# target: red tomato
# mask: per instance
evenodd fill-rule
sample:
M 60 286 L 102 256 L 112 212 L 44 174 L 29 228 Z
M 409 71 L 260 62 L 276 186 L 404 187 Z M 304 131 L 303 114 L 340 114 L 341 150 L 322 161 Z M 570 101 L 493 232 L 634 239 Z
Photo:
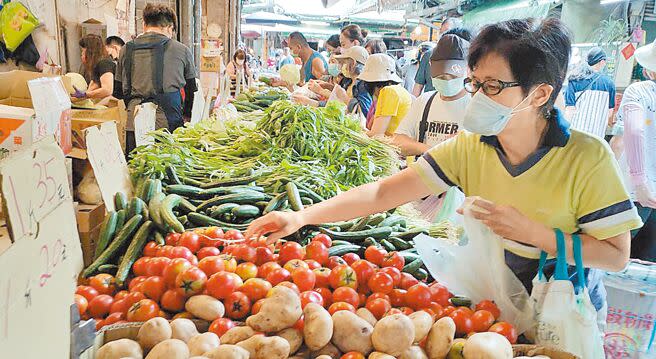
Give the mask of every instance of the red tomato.
M 141 277 L 136 277 L 132 279 L 128 285 L 128 288 L 130 293 L 135 292 L 141 292 L 143 282 L 149 277 L 145 276 L 139 276 Z
M 418 279 L 417 279 L 409 273 L 401 272 L 401 280 L 399 286 L 402 289 L 406 290 L 410 288 L 412 286 L 419 283 Z
M 83 315 L 86 311 L 89 303 L 85 297 L 79 294 L 75 294 L 74 297 L 74 303 L 77 305 L 78 309 L 80 315 Z
M 240 240 L 244 239 L 244 238 L 243 234 L 240 231 L 232 229 L 230 230 L 229 230 L 224 234 L 223 238 L 230 241 Z
M 367 260 L 363 260 L 359 259 L 349 265 L 353 268 L 356 273 L 358 282 L 361 283 L 367 283 L 370 277 L 374 274 L 375 270 L 375 266 Z
M 159 312 L 159 307 L 156 302 L 150 299 L 144 299 L 132 305 L 128 311 L 127 316 L 128 321 L 135 322 L 143 322 L 158 316 Z
M 275 263 L 276 262 L 272 262 L 274 257 L 273 252 L 270 248 L 266 247 L 257 247 L 256 250 L 255 261 L 256 265 L 262 265 L 269 262 Z
M 266 280 L 272 284 L 272 286 L 275 286 L 280 283 L 284 281 L 288 281 L 291 279 L 291 275 L 289 271 L 283 268 L 276 268 L 278 269 L 274 269 L 267 275 Z
M 128 294 L 123 300 L 125 303 L 125 310 L 129 309 L 133 304 L 143 299 L 146 299 L 146 295 L 141 292 L 135 292 Z
M 126 318 L 126 314 L 122 312 L 115 312 L 110 314 L 105 318 L 103 322 L 103 326 L 112 325 L 110 324 L 115 324 L 121 321 L 125 321 Z
M 329 306 L 328 310 L 331 315 L 338 311 L 343 310 L 351 311 L 351 312 L 355 313 L 355 307 L 352 305 L 348 303 L 344 302 L 335 302 Z
M 456 310 L 457 309 L 453 306 L 449 305 L 450 306 L 443 307 L 443 311 L 442 316 L 449 316 L 452 312 Z
M 82 285 L 82 286 L 77 286 L 75 294 L 79 294 L 86 298 L 89 302 L 95 297 L 99 294 L 97 290 L 90 286 L 86 286 Z
M 347 264 L 350 265 L 357 261 L 361 259 L 356 253 L 348 253 L 342 256 L 342 257 Z
M 492 313 L 486 310 L 478 310 L 471 316 L 473 327 L 472 329 L 476 332 L 484 332 L 488 330 L 492 325 L 495 319 Z
M 284 264 L 283 268 L 287 270 L 291 273 L 298 268 L 305 268 L 309 269 L 309 265 L 304 261 L 299 259 L 293 259 Z
M 173 289 L 169 289 L 163 294 L 160 301 L 162 308 L 170 312 L 179 312 L 184 310 L 184 306 L 186 301 L 186 298 L 182 292 L 178 290 Z
M 180 237 L 178 245 L 188 248 L 192 253 L 196 253 L 201 248 L 200 237 L 197 233 L 188 231 L 183 233 Z
M 315 274 L 316 280 L 315 287 L 326 287 L 326 288 L 330 286 L 329 278 L 331 271 L 330 269 L 323 267 L 322 268 L 318 268 L 313 270 Z
M 327 265 L 329 256 L 328 249 L 322 242 L 318 241 L 314 241 L 306 246 L 306 253 L 305 258 L 310 259 L 316 260 L 318 262 L 322 265 Z
M 431 302 L 431 304 L 424 310 L 430 310 L 435 316 L 434 320 L 438 318 L 440 318 L 444 316 L 444 308 L 439 304 L 435 302 Z
M 284 281 L 280 283 L 279 282 L 278 286 L 284 286 L 289 288 L 296 292 L 299 296 L 300 295 L 300 291 L 298 287 L 293 283 L 288 281 Z
M 510 323 L 504 322 L 499 322 L 492 325 L 488 330 L 490 332 L 494 332 L 502 335 L 508 339 L 511 344 L 516 344 L 518 335 L 516 330 Z
M 279 252 L 279 262 L 284 265 L 284 264 L 293 259 L 303 260 L 305 255 L 303 248 L 301 245 L 295 242 L 286 242 L 281 248 Z
M 291 273 L 293 283 L 296 284 L 301 292 L 308 291 L 314 289 L 316 282 L 316 278 L 315 273 L 311 270 L 307 268 L 297 268 Z
M 366 307 L 377 319 L 381 319 L 391 308 L 390 302 L 381 298 L 371 300 L 366 302 Z
M 180 241 L 181 235 L 180 233 L 169 233 L 165 238 L 165 244 L 171 246 L 178 246 Z
M 407 291 L 402 289 L 393 289 L 390 293 L 389 295 L 390 299 L 390 303 L 395 307 L 399 307 L 406 306 L 406 302 L 405 298 Z
M 414 312 L 412 308 L 406 307 L 403 307 L 399 308 L 400 311 L 407 316 L 408 316 Z
M 174 246 L 169 245 L 165 245 L 159 247 L 156 254 L 157 257 L 163 257 L 172 258 L 172 251 L 174 247 Z
M 386 255 L 387 255 L 387 251 L 384 250 L 375 246 L 369 246 L 365 251 L 365 258 L 370 262 L 379 266 L 381 266 L 382 265 Z
M 321 268 L 321 264 L 318 262 L 314 260 L 310 259 L 307 259 L 303 261 L 309 266 L 307 267 L 311 270 L 314 270 L 320 268 Z
M 126 298 L 129 293 L 129 292 L 125 290 L 122 290 L 120 291 L 114 295 L 114 299 L 116 300 L 120 300 Z
M 190 262 L 192 262 L 192 257 L 193 259 L 194 255 L 191 250 L 186 247 L 182 246 L 177 246 L 172 248 L 171 253 L 171 258 L 182 258 L 186 259 Z
M 234 322 L 231 320 L 227 318 L 218 318 L 212 322 L 208 330 L 210 332 L 214 333 L 218 336 L 220 337 L 228 331 L 236 326 Z
M 178 275 L 175 283 L 177 288 L 181 289 L 186 296 L 189 297 L 194 295 L 199 294 L 204 290 L 207 280 L 207 275 L 203 271 L 196 267 L 192 267 L 179 274 Z
M 393 280 L 393 284 L 395 287 L 399 286 L 399 285 L 401 281 L 401 271 L 395 267 L 389 266 L 381 269 L 380 271 L 389 275 Z
M 398 252 L 394 251 L 389 253 L 384 257 L 384 259 L 382 263 L 382 267 L 393 267 L 398 269 L 399 271 L 403 269 L 405 262 L 404 257 L 401 256 Z
M 334 302 L 345 302 L 350 304 L 356 308 L 360 306 L 360 299 L 359 295 L 353 288 L 347 287 L 340 287 L 335 289 L 333 293 L 333 298 L 332 298 Z
M 321 288 L 316 288 L 314 291 L 318 293 L 322 296 L 324 308 L 328 308 L 333 302 L 332 297 L 332 293 L 329 288 L 323 287 L 319 287 Z
M 393 279 L 389 274 L 379 271 L 372 275 L 369 279 L 367 283 L 370 289 L 374 292 L 378 292 L 386 294 L 390 293 L 393 289 Z
M 171 259 L 164 257 L 155 257 L 149 259 L 146 265 L 146 276 L 162 276 L 166 267 L 171 263 Z
M 326 246 L 326 248 L 330 248 L 332 245 L 332 241 L 330 237 L 328 235 L 324 234 L 317 234 L 312 238 L 311 242 L 317 241 L 320 242 Z
M 401 309 L 397 308 L 392 308 L 384 315 L 387 316 L 388 316 L 396 314 L 404 314 L 404 313 Z
M 257 301 L 251 306 L 251 315 L 255 315 L 256 314 L 260 311 L 261 307 L 264 302 L 264 299 L 261 299 Z
M 439 304 L 444 307 L 450 305 L 450 301 L 451 295 L 446 287 L 438 283 L 434 283 L 430 285 L 431 296 L 431 300 Z
M 197 253 L 197 256 L 199 260 L 201 260 L 207 257 L 220 255 L 220 251 L 218 248 L 209 246 L 211 247 L 204 247 L 200 249 Z
M 243 282 L 239 276 L 233 273 L 225 272 L 218 272 L 210 277 L 206 285 L 208 294 L 218 299 L 225 299 L 233 292 L 243 285 Z
M 416 310 L 420 310 L 429 306 L 432 300 L 431 291 L 427 285 L 420 283 L 409 288 L 405 296 L 407 304 L 412 308 Z
M 302 316 L 296 321 L 292 327 L 293 328 L 301 332 L 303 332 L 304 328 L 304 315 L 300 315 Z
M 265 298 L 267 294 L 272 287 L 270 283 L 260 278 L 251 278 L 246 280 L 242 286 L 238 290 L 246 295 L 250 300 L 252 302 Z
M 365 359 L 365 357 L 363 354 L 359 352 L 351 351 L 352 352 L 348 352 L 341 356 L 340 359 Z
M 88 309 L 87 307 L 88 312 L 91 317 L 104 317 L 109 313 L 114 300 L 110 295 L 104 294 L 100 294 L 93 298 L 88 304 Z
M 229 318 L 234 319 L 241 319 L 247 316 L 250 312 L 251 307 L 249 298 L 243 293 L 239 292 L 232 292 L 224 301 L 226 314 Z
M 490 312 L 494 317 L 496 321 L 499 318 L 501 313 L 494 301 L 488 300 L 484 300 L 479 303 L 475 306 L 476 311 L 482 310 L 486 310 Z
M 456 326 L 456 334 L 461 335 L 465 335 L 473 331 L 473 324 L 471 315 L 465 311 L 458 310 L 456 309 L 447 316 L 452 318 Z
M 127 310 L 130 308 L 127 306 L 127 304 L 126 300 L 122 299 L 118 300 L 115 299 L 110 308 L 110 313 L 115 313 L 119 312 L 125 314 L 127 314 Z
M 143 256 L 148 257 L 153 257 L 157 256 L 157 253 L 160 247 L 156 242 L 152 241 L 146 244 L 143 250 Z
M 250 262 L 256 262 L 256 249 L 244 243 L 237 245 L 234 250 L 233 254 L 237 260 L 245 261 Z
M 200 269 L 209 277 L 214 274 L 219 272 L 224 271 L 224 263 L 222 259 L 217 256 L 209 256 L 201 259 L 198 264 L 198 268 Z M 213 247 L 207 247 L 200 250 L 202 251 L 205 249 L 217 249 Z
M 258 277 L 262 278 L 266 278 L 267 277 L 269 273 L 275 269 L 282 268 L 277 262 L 266 262 L 266 263 L 260 266 L 258 272 Z
M 372 293 L 371 296 L 370 294 L 366 300 L 366 302 L 368 302 L 377 299 L 381 299 L 391 302 L 391 298 L 387 294 L 376 292 L 378 293 Z
M 253 263 L 249 262 L 245 262 L 239 264 L 236 269 L 235 274 L 239 275 L 242 280 L 245 281 L 252 278 L 256 278 L 258 273 L 258 267 Z
M 102 273 L 95 276 L 91 277 L 89 281 L 89 285 L 98 291 L 99 294 L 113 295 L 116 289 L 116 282 L 114 277 L 109 274 Z
M 318 304 L 322 306 L 324 305 L 324 301 L 322 295 L 315 291 L 305 291 L 300 294 L 301 304 L 302 308 L 306 308 L 304 307 L 309 303 L 314 303 Z
M 135 261 L 132 267 L 133 274 L 136 276 L 146 276 L 147 274 L 148 263 L 150 259 L 150 257 L 141 257 Z
M 367 299 L 367 295 L 364 293 L 358 292 L 359 298 L 359 307 L 361 307 L 365 306 Z
M 230 255 L 222 254 L 218 256 L 224 261 L 224 263 L 225 271 L 234 273 L 236 270 L 237 265 L 237 261 L 234 256 Z
M 192 267 L 191 263 L 187 260 L 182 258 L 177 258 L 172 260 L 171 260 L 162 272 L 161 276 L 162 275 L 166 284 L 170 288 L 175 288 L 175 281 L 178 275 L 183 272 Z
M 461 306 L 456 308 L 458 310 L 467 312 L 469 315 L 473 315 L 474 313 L 475 312 L 468 307 Z
M 330 257 L 329 258 L 328 263 L 326 266 L 330 269 L 332 269 L 339 265 L 345 265 L 347 264 L 345 260 L 338 256 L 332 256 Z
M 222 229 L 218 227 L 209 227 L 203 232 L 204 236 L 208 237 L 211 239 L 221 239 L 224 237 L 224 233 Z
M 345 264 L 339 265 L 333 268 L 329 277 L 331 287 L 335 289 L 341 287 L 349 287 L 354 289 L 358 288 L 357 276 L 355 272 L 352 268 Z
M 142 293 L 151 299 L 155 301 L 159 301 L 162 295 L 166 290 L 166 285 L 162 276 L 151 276 L 144 281 L 142 285 Z

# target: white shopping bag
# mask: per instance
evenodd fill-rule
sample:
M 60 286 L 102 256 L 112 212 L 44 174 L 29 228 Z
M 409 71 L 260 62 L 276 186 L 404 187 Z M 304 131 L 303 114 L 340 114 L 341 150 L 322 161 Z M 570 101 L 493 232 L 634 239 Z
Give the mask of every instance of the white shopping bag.
M 533 289 L 531 294 L 537 318 L 537 325 L 533 334 L 536 344 L 552 346 L 579 356 L 580 358 L 604 359 L 603 340 L 597 322 L 597 313 L 591 301 L 587 290 L 581 251 L 581 241 L 579 235 L 573 235 L 573 256 L 575 260 L 578 279 L 576 288 L 570 280 L 567 272 L 566 249 L 564 235 L 560 230 L 556 230 L 557 254 L 555 273 L 549 281 L 542 271 L 548 255 L 542 251 L 537 275 L 533 282 Z
M 155 130 L 157 105 L 151 102 L 144 103 L 135 107 L 134 123 L 135 131 L 135 141 L 137 147 L 154 143 L 154 139 L 148 133 Z
M 197 90 L 194 94 L 194 98 L 192 106 L 192 110 L 190 122 L 192 125 L 198 122 L 204 118 L 205 104 L 205 99 L 203 94 L 203 90 L 199 79 L 196 79 L 197 86 Z
M 528 293 L 521 282 L 505 263 L 503 239 L 494 233 L 484 224 L 472 217 L 472 200 L 468 198 L 463 205 L 465 237 L 460 245 L 454 245 L 448 242 L 423 235 L 414 238 L 414 242 L 419 254 L 432 276 L 451 290 L 456 293 L 468 296 L 474 301 L 478 302 L 486 299 L 494 301 L 501 310 L 501 320 L 507 321 L 513 324 L 519 333 L 523 333 L 534 325 L 534 313 Z

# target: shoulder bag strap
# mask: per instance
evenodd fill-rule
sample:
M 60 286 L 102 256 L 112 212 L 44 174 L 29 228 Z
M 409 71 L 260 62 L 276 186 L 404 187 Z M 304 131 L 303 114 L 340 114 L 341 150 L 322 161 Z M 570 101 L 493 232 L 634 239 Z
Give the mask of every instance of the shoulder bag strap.
M 428 117 L 431 105 L 432 105 L 433 101 L 438 94 L 436 90 L 430 97 L 427 102 L 423 111 L 422 118 L 419 127 L 418 142 L 423 143 L 425 139 L 426 134 L 428 127 Z
M 554 276 L 554 280 L 569 280 L 567 269 L 566 251 L 565 238 L 563 232 L 559 229 L 555 229 L 557 245 L 557 249 L 556 264 Z
M 572 235 L 573 245 L 573 256 L 575 261 L 577 274 L 577 284 L 575 289 L 578 294 L 583 288 L 587 286 L 585 275 L 585 269 L 583 265 L 582 254 L 582 245 L 580 237 L 577 233 Z

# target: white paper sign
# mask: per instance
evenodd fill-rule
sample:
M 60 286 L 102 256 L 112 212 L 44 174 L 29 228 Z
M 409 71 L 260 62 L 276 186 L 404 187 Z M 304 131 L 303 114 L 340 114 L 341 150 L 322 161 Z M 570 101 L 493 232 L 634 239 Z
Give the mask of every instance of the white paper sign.
M 203 93 L 202 87 L 199 79 L 196 78 L 197 90 L 194 94 L 194 99 L 192 107 L 192 112 L 190 121 L 191 125 L 196 123 L 203 119 L 204 112 L 205 108 L 205 99 Z
M 135 138 L 136 146 L 148 145 L 154 143 L 154 139 L 148 133 L 155 130 L 157 105 L 151 102 L 144 103 L 135 107 L 135 115 L 134 119 L 135 133 Z
M 60 124 L 62 116 L 70 116 L 71 104 L 70 99 L 59 77 L 44 77 L 28 81 L 28 86 L 32 100 L 36 116 L 33 128 L 33 140 L 36 141 L 40 140 L 51 134 L 55 134 L 59 139 L 62 136 Z
M 129 197 L 131 196 L 132 188 L 128 167 L 118 139 L 116 123 L 112 121 L 102 123 L 101 127 L 93 126 L 86 129 L 86 135 L 87 153 L 102 195 L 107 211 L 111 211 L 115 210 L 114 203 L 114 195 L 118 192 L 123 192 Z

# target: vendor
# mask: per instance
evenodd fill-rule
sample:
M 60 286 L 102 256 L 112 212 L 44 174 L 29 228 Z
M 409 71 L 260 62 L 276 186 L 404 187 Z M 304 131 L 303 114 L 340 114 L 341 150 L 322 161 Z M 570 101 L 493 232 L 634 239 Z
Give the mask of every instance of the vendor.
M 342 50 L 350 48 L 354 46 L 364 46 L 366 36 L 367 38 L 368 31 L 362 29 L 356 24 L 351 24 L 346 26 L 341 30 L 340 35 L 340 43 Z
M 125 43 L 120 37 L 116 36 L 109 36 L 105 41 L 105 47 L 109 55 L 115 63 L 117 62 L 120 54 L 121 50 L 125 44 Z
M 246 52 L 241 49 L 237 49 L 233 55 L 232 59 L 226 67 L 226 71 L 230 78 L 231 84 L 231 88 L 230 90 L 231 96 L 234 96 L 236 91 L 237 83 L 238 78 L 241 77 L 242 85 L 243 87 L 250 82 L 248 81 L 252 81 L 252 73 L 250 68 L 246 62 Z
M 481 196 L 473 204 L 487 211 L 473 211 L 473 215 L 497 234 L 505 238 L 505 261 L 530 293 L 537 269 L 541 250 L 555 256 L 557 250 L 554 227 L 568 233 L 581 233 L 584 263 L 587 267 L 610 271 L 619 271 L 628 263 L 630 248 L 630 230 L 641 227 L 641 221 L 623 185 L 619 171 L 608 145 L 598 138 L 569 128 L 560 110 L 554 108 L 554 102 L 564 80 L 571 47 L 567 29 L 559 20 L 551 18 L 538 22 L 528 19 L 516 19 L 486 26 L 471 45 L 468 61 L 471 72 L 465 87 L 474 94 L 467 108 L 463 124 L 465 129 L 454 138 L 433 148 L 411 167 L 385 179 L 356 188 L 298 212 L 274 212 L 253 221 L 245 236 L 252 239 L 269 233 L 268 241 L 272 242 L 296 232 L 301 226 L 345 220 L 385 211 L 423 197 L 444 192 L 451 186 L 459 186 L 467 196 Z M 604 321 L 605 291 L 595 270 L 588 270 L 588 287 L 592 302 Z M 554 262 L 550 260 L 546 267 L 548 276 L 553 272 Z M 572 249 L 572 236 L 566 233 L 566 245 Z M 573 264 L 572 251 L 567 250 L 568 261 Z
M 298 56 L 303 62 L 301 75 L 302 77 L 302 82 L 307 82 L 316 79 L 320 79 L 326 72 L 328 65 L 324 57 L 318 52 L 312 49 L 303 34 L 299 32 L 292 32 L 289 36 L 289 46 L 294 56 Z
M 79 44 L 81 51 L 81 59 L 84 69 L 84 76 L 89 85 L 86 92 L 76 89 L 72 97 L 81 98 L 105 98 L 111 96 L 114 90 L 114 74 L 117 67 L 107 53 L 104 43 L 98 35 L 89 34 L 80 39 Z

